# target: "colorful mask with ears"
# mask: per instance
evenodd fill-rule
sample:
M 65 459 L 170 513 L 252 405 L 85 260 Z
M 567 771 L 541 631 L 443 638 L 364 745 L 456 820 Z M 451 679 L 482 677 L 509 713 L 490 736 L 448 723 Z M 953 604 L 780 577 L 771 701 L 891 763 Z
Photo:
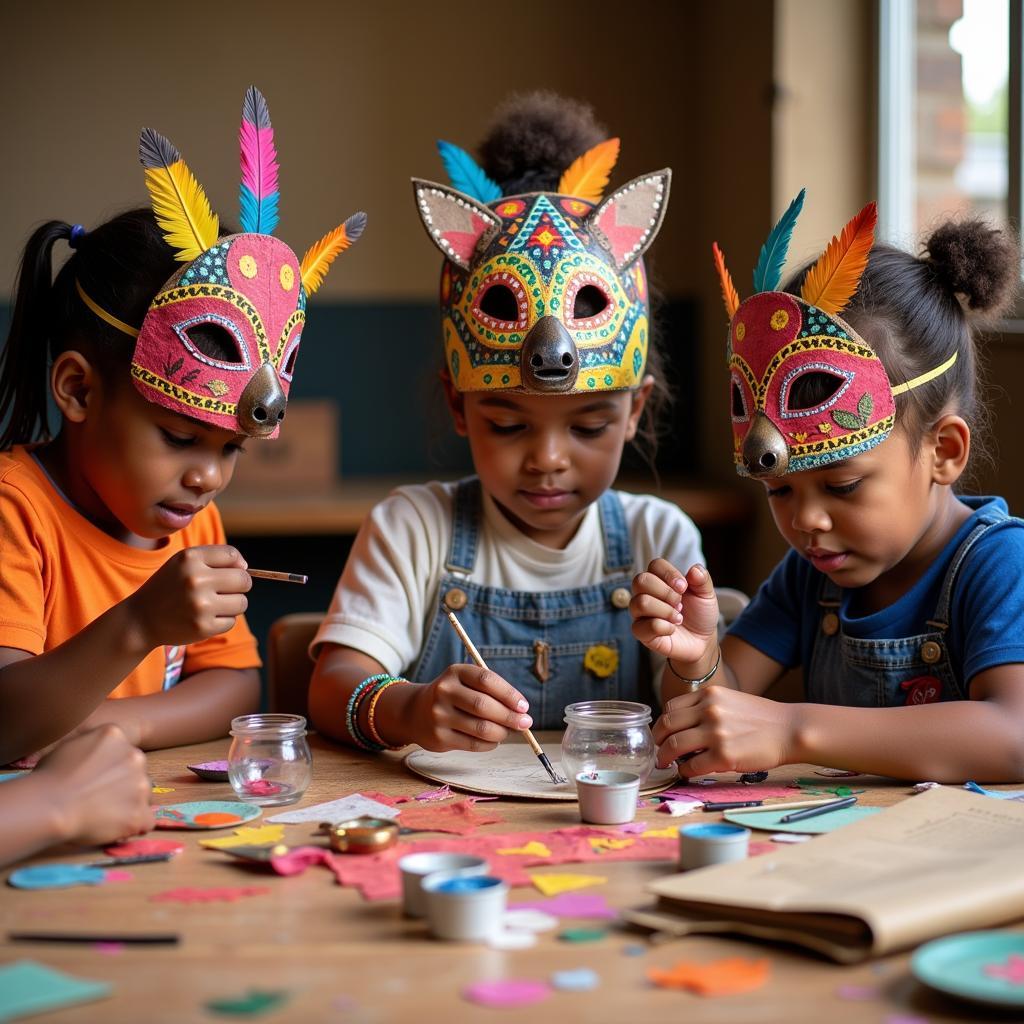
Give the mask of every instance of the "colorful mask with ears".
M 877 217 L 875 203 L 869 204 L 847 224 L 805 276 L 799 297 L 778 291 L 789 243 L 804 197 L 802 190 L 770 233 L 754 270 L 754 295 L 741 303 L 717 243 L 712 247 L 729 321 L 728 354 L 735 465 L 740 474 L 766 479 L 834 464 L 877 446 L 890 434 L 895 422 L 895 396 L 934 379 L 953 365 L 957 355 L 935 369 L 894 387 L 876 353 L 839 315 L 855 294 L 872 248 Z M 797 382 L 807 375 L 815 375 L 814 388 L 804 389 Z M 817 395 L 810 405 L 800 399 L 802 390 Z
M 242 232 L 219 239 L 219 223 L 202 189 L 171 142 L 151 129 L 141 131 L 140 155 L 157 222 L 184 266 L 157 293 L 138 331 L 102 310 L 79 288 L 79 294 L 95 314 L 136 339 L 130 368 L 134 385 L 146 399 L 178 413 L 227 430 L 256 437 L 275 437 L 284 414 L 303 328 L 307 298 L 317 289 L 334 257 L 361 236 L 367 217 L 357 212 L 311 247 L 300 262 L 289 247 L 271 235 L 278 220 L 278 163 L 267 103 L 253 86 L 245 95 L 240 136 L 242 182 L 240 194 Z
M 649 339 L 649 302 L 642 256 L 657 235 L 667 206 L 671 173 L 667 169 L 634 179 L 602 200 L 601 195 L 618 155 L 619 141 L 611 138 L 581 156 L 563 173 L 556 192 L 503 196 L 498 185 L 462 149 L 442 141 L 438 146 L 454 188 L 413 178 L 417 209 L 432 240 L 446 258 L 441 277 L 441 309 L 446 365 L 458 391 L 517 390 L 532 393 L 582 393 L 635 388 L 642 382 Z

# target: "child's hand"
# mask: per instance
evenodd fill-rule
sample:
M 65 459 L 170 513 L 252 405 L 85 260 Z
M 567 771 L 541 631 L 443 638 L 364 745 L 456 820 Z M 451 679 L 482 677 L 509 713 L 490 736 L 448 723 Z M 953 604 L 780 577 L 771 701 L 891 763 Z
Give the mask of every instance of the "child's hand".
M 49 804 L 55 809 L 61 841 L 73 841 L 88 845 L 97 845 L 145 832 L 153 827 L 154 819 L 150 803 L 151 783 L 147 776 L 145 755 L 130 744 L 120 729 L 112 725 L 105 725 L 62 742 L 40 762 L 31 779 L 45 786 Z
M 520 731 L 530 728 L 532 720 L 526 712 L 529 706 L 519 691 L 496 673 L 468 664 L 450 665 L 433 683 L 417 686 L 412 708 L 410 740 L 431 751 L 463 750 L 484 751 L 493 749 L 508 737 L 509 731 Z
M 247 610 L 246 594 L 252 586 L 252 579 L 245 571 L 247 564 L 236 549 L 225 544 L 189 548 L 175 554 L 129 599 L 135 620 L 148 649 L 163 645 L 187 645 L 229 630 L 237 617 Z
M 708 571 L 699 565 L 693 565 L 685 575 L 664 559 L 654 559 L 646 571 L 639 573 L 633 580 L 633 596 L 629 608 L 633 620 L 632 632 L 637 639 L 654 652 L 683 663 L 698 662 L 717 638 L 719 612 L 717 599 Z
M 722 686 L 708 685 L 668 701 L 653 730 L 655 740 L 658 745 L 657 761 L 658 767 L 665 767 L 684 755 L 699 751 L 685 763 L 685 775 L 693 776 L 716 772 L 737 772 L 758 771 L 793 762 L 796 738 L 794 706 Z

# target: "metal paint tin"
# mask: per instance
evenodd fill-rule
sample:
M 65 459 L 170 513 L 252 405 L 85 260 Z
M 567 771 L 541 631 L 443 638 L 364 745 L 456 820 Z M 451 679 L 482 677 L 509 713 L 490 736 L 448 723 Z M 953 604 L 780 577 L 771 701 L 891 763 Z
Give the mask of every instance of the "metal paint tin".
M 622 824 L 632 821 L 636 814 L 641 776 L 634 772 L 614 771 L 585 771 L 577 774 L 575 778 L 581 818 L 584 822 L 599 824 Z
M 425 852 L 407 855 L 399 860 L 398 865 L 401 874 L 403 911 L 407 917 L 425 917 L 427 912 L 425 895 L 422 886 L 423 881 L 431 875 L 442 871 L 450 875 L 477 876 L 486 875 L 489 868 L 488 861 L 474 855 L 437 852 Z
M 468 876 L 459 872 L 437 872 L 424 879 L 422 885 L 426 903 L 428 923 L 432 934 L 438 938 L 457 941 L 479 941 L 489 938 L 502 930 L 509 886 L 500 879 L 485 875 Z
M 747 857 L 751 832 L 748 828 L 723 822 L 717 823 L 685 825 L 679 828 L 680 846 L 680 865 L 684 870 L 741 860 Z

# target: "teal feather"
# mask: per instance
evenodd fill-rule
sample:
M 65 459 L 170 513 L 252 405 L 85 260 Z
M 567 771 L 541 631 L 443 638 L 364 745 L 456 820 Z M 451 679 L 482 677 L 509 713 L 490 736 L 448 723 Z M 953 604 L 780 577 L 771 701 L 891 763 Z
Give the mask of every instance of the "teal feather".
M 793 231 L 804 201 L 806 189 L 802 189 L 773 228 L 761 249 L 758 261 L 754 271 L 753 283 L 755 293 L 778 290 Z
M 484 204 L 494 202 L 502 196 L 501 188 L 484 171 L 476 162 L 470 154 L 456 145 L 442 140 L 438 140 L 437 147 L 451 183 L 452 187 Z

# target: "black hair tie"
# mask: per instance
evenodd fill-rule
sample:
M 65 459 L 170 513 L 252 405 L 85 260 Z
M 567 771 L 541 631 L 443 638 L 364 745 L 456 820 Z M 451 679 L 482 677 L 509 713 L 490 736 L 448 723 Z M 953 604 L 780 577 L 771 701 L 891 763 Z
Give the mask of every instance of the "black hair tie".
M 84 226 L 80 224 L 71 225 L 68 241 L 69 247 L 73 249 L 77 249 L 80 242 L 86 233 Z

